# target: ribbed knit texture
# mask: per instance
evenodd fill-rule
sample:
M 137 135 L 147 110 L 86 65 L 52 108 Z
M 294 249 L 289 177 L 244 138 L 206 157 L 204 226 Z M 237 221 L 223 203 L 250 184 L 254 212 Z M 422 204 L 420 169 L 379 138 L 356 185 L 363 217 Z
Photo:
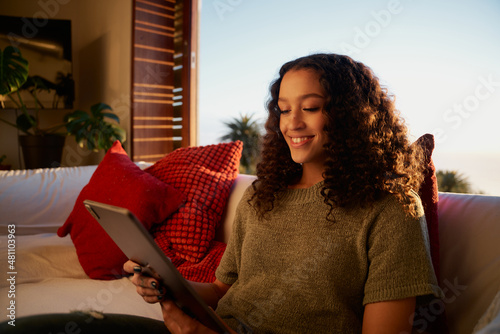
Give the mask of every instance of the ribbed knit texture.
M 329 209 L 320 193 L 322 182 L 308 189 L 292 189 L 283 192 L 275 203 L 275 209 L 263 220 L 257 220 L 254 209 L 247 203 L 252 189 L 248 189 L 238 207 L 231 237 L 216 274 L 217 279 L 233 286 L 219 302 L 217 313 L 235 330 L 258 333 L 361 333 L 364 304 L 380 301 L 433 294 L 440 295 L 429 255 L 425 218 L 418 220 L 407 216 L 395 198 L 390 196 L 369 207 L 350 210 L 334 209 L 334 223 L 325 219 Z

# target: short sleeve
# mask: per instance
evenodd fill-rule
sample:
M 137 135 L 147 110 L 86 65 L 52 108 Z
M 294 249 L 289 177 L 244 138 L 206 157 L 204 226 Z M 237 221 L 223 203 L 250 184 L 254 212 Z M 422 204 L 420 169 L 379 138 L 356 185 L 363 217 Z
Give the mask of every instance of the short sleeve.
M 419 218 L 412 217 L 406 213 L 395 197 L 391 197 L 369 229 L 367 238 L 368 270 L 368 274 L 364 294 L 363 304 L 390 300 L 403 299 L 419 295 L 418 302 L 423 302 L 421 297 L 432 296 L 441 297 L 442 293 L 437 283 L 431 260 L 428 235 L 424 213 L 419 199 L 419 210 Z

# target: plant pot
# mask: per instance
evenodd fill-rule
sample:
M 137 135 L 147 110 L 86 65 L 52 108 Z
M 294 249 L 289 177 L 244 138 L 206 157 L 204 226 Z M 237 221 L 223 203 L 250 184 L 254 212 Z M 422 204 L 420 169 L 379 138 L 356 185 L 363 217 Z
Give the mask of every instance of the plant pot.
M 59 135 L 19 135 L 19 142 L 22 149 L 23 157 L 26 170 L 27 169 L 44 168 L 59 167 L 61 163 L 63 149 L 66 137 Z

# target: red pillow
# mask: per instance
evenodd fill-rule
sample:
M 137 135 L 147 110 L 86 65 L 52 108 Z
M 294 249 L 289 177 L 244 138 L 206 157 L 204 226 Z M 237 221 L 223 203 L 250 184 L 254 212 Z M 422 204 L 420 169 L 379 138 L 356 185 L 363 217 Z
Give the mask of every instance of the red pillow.
M 186 260 L 180 257 L 174 249 L 170 248 L 165 251 L 166 256 L 168 257 L 184 278 L 191 281 L 200 282 L 215 282 L 215 272 L 219 264 L 223 254 L 226 248 L 226 244 L 217 240 L 213 240 L 210 244 L 207 252 L 199 262 L 195 263 Z
M 166 254 L 175 251 L 176 255 L 190 262 L 197 263 L 205 256 L 215 235 L 216 230 L 220 223 L 232 185 L 238 174 L 239 163 L 243 146 L 241 141 L 213 145 L 177 149 L 145 170 L 154 176 L 182 191 L 186 196 L 186 202 L 168 219 L 163 223 L 154 227 L 151 231 L 156 241 Z
M 88 199 L 126 208 L 133 212 L 148 230 L 154 224 L 162 222 L 182 204 L 184 196 L 181 192 L 143 171 L 131 161 L 119 142 L 117 140 L 107 153 L 87 184 L 80 193 L 73 209 L 63 226 L 59 228 L 57 234 L 61 237 L 70 234 L 76 249 L 79 260 L 84 270 L 91 279 L 113 279 L 123 275 L 122 265 L 128 259 L 85 208 L 82 201 Z
M 198 282 L 214 282 L 216 278 L 215 275 L 215 271 L 219 264 L 223 254 L 226 248 L 226 244 L 219 241 L 213 240 L 210 244 L 210 246 L 207 253 L 201 261 L 197 263 L 193 263 L 189 261 L 185 261 L 177 267 L 182 276 L 188 280 Z

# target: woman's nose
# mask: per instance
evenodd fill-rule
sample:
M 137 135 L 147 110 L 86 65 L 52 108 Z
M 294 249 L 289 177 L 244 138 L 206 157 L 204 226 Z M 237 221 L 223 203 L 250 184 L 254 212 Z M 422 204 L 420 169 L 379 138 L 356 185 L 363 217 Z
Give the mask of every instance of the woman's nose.
M 291 114 L 292 112 L 290 119 L 290 126 L 292 129 L 301 128 L 304 126 L 304 123 L 302 115 L 300 111 L 299 110 L 293 111 L 292 109 Z

